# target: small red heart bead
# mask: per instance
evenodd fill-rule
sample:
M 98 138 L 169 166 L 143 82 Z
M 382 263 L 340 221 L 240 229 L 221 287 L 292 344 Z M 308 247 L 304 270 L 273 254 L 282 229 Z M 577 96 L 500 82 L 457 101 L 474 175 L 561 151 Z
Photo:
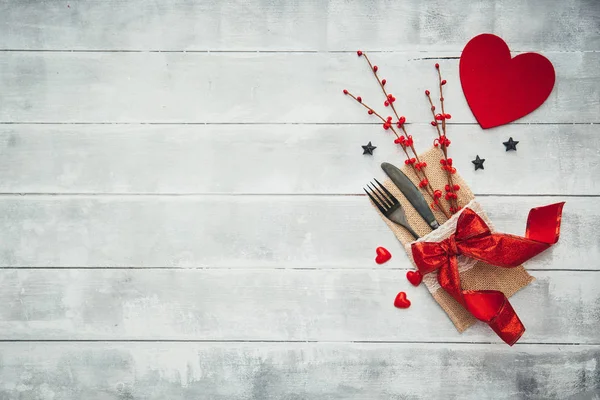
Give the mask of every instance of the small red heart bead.
M 406 275 L 407 278 L 410 283 L 415 286 L 419 286 L 421 283 L 423 278 L 422 274 L 418 271 L 408 271 Z
M 402 308 L 402 309 L 410 307 L 411 303 L 406 297 L 406 293 L 404 292 L 399 292 L 394 301 L 394 306 L 398 308 Z
M 375 260 L 377 264 L 382 264 L 390 260 L 391 258 L 391 253 L 386 249 L 382 247 L 378 247 L 376 250 L 377 255 Z

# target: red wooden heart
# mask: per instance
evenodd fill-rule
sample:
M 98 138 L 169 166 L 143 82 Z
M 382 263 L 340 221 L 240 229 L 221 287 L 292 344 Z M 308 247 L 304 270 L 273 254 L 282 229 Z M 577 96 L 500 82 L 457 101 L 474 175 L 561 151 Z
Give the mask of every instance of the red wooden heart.
M 410 307 L 411 303 L 406 297 L 406 293 L 404 292 L 399 292 L 395 299 L 394 304 L 395 307 L 400 308 L 406 308 Z
M 382 264 L 386 262 L 391 259 L 391 256 L 390 252 L 386 249 L 382 247 L 378 247 L 376 250 L 377 255 L 375 259 L 376 263 L 378 264 Z
M 530 113 L 539 107 L 549 97 L 555 82 L 555 72 L 551 62 L 542 55 L 535 53 L 524 53 L 511 58 L 510 51 L 505 42 L 500 37 L 490 34 L 481 34 L 470 40 L 463 50 L 460 60 L 460 79 L 465 97 L 474 115 L 481 127 L 485 129 L 509 123 L 518 119 Z
M 407 278 L 411 284 L 415 286 L 419 286 L 422 281 L 423 277 L 421 273 L 418 271 L 408 271 L 406 275 Z

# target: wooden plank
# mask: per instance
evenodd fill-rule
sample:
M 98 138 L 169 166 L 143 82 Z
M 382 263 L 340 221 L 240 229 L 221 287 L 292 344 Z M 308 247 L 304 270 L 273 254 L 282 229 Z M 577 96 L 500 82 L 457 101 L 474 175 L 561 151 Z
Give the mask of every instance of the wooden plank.
M 0 125 L 0 193 L 151 193 L 194 194 L 212 193 L 231 194 L 361 194 L 362 185 L 374 177 L 384 177 L 378 165 L 385 160 L 402 165 L 403 155 L 388 133 L 375 126 L 351 125 L 292 125 L 283 127 L 275 125 L 179 125 L 169 126 L 135 125 Z M 456 166 L 477 194 L 537 194 L 600 195 L 600 136 L 595 125 L 509 125 L 501 129 L 484 132 L 476 125 L 451 127 L 452 144 L 450 152 Z M 431 146 L 434 134 L 430 126 L 410 125 L 418 148 L 424 150 Z M 474 171 L 471 161 L 477 154 L 486 159 L 485 171 Z M 373 156 L 362 156 L 361 146 L 371 140 L 378 147 Z M 502 143 L 510 136 L 519 142 L 517 152 L 506 152 Z
M 600 12 L 594 0 L 535 0 L 524 2 L 517 0 L 458 2 L 408 0 L 400 2 L 373 0 L 366 2 L 349 2 L 344 0 L 288 2 L 269 2 L 253 0 L 191 2 L 187 0 L 153 2 L 108 0 L 64 3 L 53 1 L 19 2 L 3 1 L 0 5 L 0 48 L 5 49 L 180 50 L 320 50 L 355 50 L 361 48 L 388 50 L 461 50 L 471 37 L 483 32 L 492 32 L 504 37 L 515 50 L 600 50 L 598 19 Z
M 24 398 L 74 400 L 84 399 L 103 400 L 184 398 L 189 399 L 296 399 L 319 400 L 325 399 L 374 400 L 431 398 L 492 399 L 594 399 L 600 389 L 599 369 L 600 350 L 598 346 L 549 346 L 517 345 L 512 349 L 504 345 L 468 345 L 362 344 L 264 343 L 258 344 L 222 343 L 5 343 L 0 346 L 3 367 L 0 371 L 0 395 L 7 399 Z
M 145 270 L 97 270 L 5 269 L 0 271 L 2 309 L 0 309 L 0 340 L 148 340 L 273 341 L 339 341 L 494 342 L 502 343 L 493 331 L 482 323 L 460 334 L 424 286 L 412 288 L 406 279 L 404 270 L 277 270 L 252 269 L 232 270 Z M 520 343 L 577 343 L 600 344 L 599 330 L 600 294 L 597 289 L 600 272 L 564 271 L 535 271 L 536 282 L 514 295 L 511 302 L 527 329 Z M 400 290 L 406 290 L 413 304 L 409 310 L 399 310 L 392 305 L 395 297 Z
M 410 264 L 394 235 L 377 215 L 365 196 L 194 196 L 188 197 L 118 196 L 0 196 L 0 266 L 33 267 L 151 267 L 270 268 L 410 268 Z M 600 223 L 600 212 L 597 206 L 597 198 L 523 197 L 482 197 L 480 201 L 499 231 L 523 235 L 529 208 L 567 200 L 561 228 L 561 240 L 556 246 L 527 263 L 528 268 L 597 270 L 600 256 L 600 245 L 596 231 Z M 393 262 L 381 267 L 374 264 L 374 248 L 384 246 L 396 255 Z
M 0 85 L 3 89 L 3 103 L 0 109 L 0 122 L 87 122 L 254 123 L 372 123 L 376 121 L 360 106 L 342 95 L 342 88 L 350 89 L 383 113 L 388 112 L 383 105 L 383 96 L 366 63 L 354 54 L 324 53 L 311 54 L 251 53 L 84 53 L 0 52 Z M 586 123 L 599 122 L 600 94 L 600 53 L 548 53 L 558 75 L 554 90 L 544 105 L 518 122 L 525 123 Z M 381 66 L 380 73 L 390 82 L 387 87 L 398 96 L 397 106 L 410 122 L 428 123 L 431 119 L 430 109 L 423 93 L 426 88 L 433 89 L 437 78 L 431 57 L 440 57 L 435 53 L 384 53 L 374 55 L 374 61 Z M 452 122 L 475 123 L 461 90 L 458 75 L 458 59 L 439 59 L 441 67 L 449 83 L 444 94 L 448 112 L 452 113 Z M 241 126 L 238 134 L 245 134 Z

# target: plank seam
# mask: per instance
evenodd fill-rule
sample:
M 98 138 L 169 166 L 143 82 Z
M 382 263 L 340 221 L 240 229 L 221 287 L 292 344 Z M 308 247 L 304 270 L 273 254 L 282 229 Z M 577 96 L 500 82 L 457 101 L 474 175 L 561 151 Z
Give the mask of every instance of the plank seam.
M 224 343 L 263 343 L 268 344 L 279 343 L 283 344 L 292 343 L 323 344 L 440 344 L 463 345 L 505 345 L 503 341 L 467 341 L 463 342 L 457 341 L 331 341 L 309 340 L 258 340 L 260 339 L 238 340 L 186 339 L 130 339 L 126 340 L 112 339 L 0 339 L 0 343 L 209 343 L 213 344 Z M 513 346 L 531 345 L 540 346 L 600 346 L 600 342 L 528 342 L 520 341 Z
M 34 49 L 12 48 L 2 48 L 0 52 L 50 53 L 181 53 L 218 54 L 351 54 L 355 54 L 356 50 L 263 50 L 259 49 L 255 50 L 218 50 L 202 49 L 190 50 L 186 49 L 176 50 L 152 49 Z M 434 49 L 424 50 L 371 50 L 365 49 L 371 54 L 408 54 L 423 53 L 460 54 L 463 49 L 449 50 L 438 50 Z M 535 51 L 546 54 L 596 53 L 600 50 L 548 50 L 538 49 Z M 459 59 L 459 56 L 443 56 L 439 57 L 418 58 L 413 60 L 448 59 Z M 523 53 L 530 52 L 530 50 L 511 49 L 511 53 Z
M 117 192 L 113 193 L 101 192 L 18 192 L 0 192 L 0 197 L 101 197 L 117 197 L 121 198 L 134 197 L 240 197 L 366 197 L 365 193 L 260 193 L 224 193 L 220 192 L 198 193 L 185 193 L 165 192 L 161 193 L 141 192 Z M 572 198 L 599 198 L 600 194 L 533 194 L 511 194 L 475 193 L 475 197 L 519 197 L 532 198 L 549 197 Z
M 51 122 L 39 121 L 0 121 L 0 125 L 206 125 L 241 126 L 248 125 L 257 126 L 286 125 L 319 126 L 378 126 L 381 124 L 375 123 L 361 123 L 357 122 L 353 123 L 343 122 L 181 122 L 112 122 L 108 121 L 92 122 L 85 122 L 81 121 L 69 122 L 49 121 Z M 516 122 L 512 122 L 511 125 L 520 125 L 524 126 L 535 125 L 552 126 L 569 125 L 595 125 L 600 124 L 600 121 L 592 121 L 588 122 Z M 454 122 L 446 124 L 453 126 L 478 126 L 477 122 Z M 424 123 L 408 123 L 405 125 L 426 126 L 430 124 Z
M 373 267 L 370 268 L 366 267 L 182 267 L 178 266 L 166 267 L 157 267 L 153 266 L 149 267 L 139 266 L 40 266 L 18 266 L 12 265 L 10 266 L 0 266 L 0 270 L 103 270 L 155 270 L 174 271 L 178 270 L 183 271 L 278 271 L 374 271 L 378 272 L 395 271 L 410 271 L 414 270 L 413 268 Z M 564 269 L 536 268 L 526 268 L 527 271 L 542 272 L 600 272 L 600 269 Z

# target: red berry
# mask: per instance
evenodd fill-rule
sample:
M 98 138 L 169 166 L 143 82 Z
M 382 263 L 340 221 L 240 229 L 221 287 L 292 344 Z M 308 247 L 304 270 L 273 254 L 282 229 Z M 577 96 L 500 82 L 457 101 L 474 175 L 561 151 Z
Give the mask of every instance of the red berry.
M 408 159 L 406 159 L 405 162 L 406 165 L 409 165 L 410 164 L 410 160 Z
M 435 190 L 434 193 L 434 197 L 437 198 L 441 198 L 442 196 L 442 192 L 439 190 Z
M 358 50 L 357 53 L 358 56 L 362 56 L 363 52 L 360 50 Z
M 433 111 L 435 111 L 436 108 L 434 107 L 436 106 L 432 106 L 431 109 Z
M 385 85 L 386 83 L 386 79 L 384 79 L 381 81 L 382 85 Z
M 436 120 L 443 120 L 443 116 L 440 114 L 436 114 L 435 117 Z
M 437 126 L 437 122 L 435 121 L 431 121 L 431 125 L 433 126 Z
M 442 80 L 441 83 L 443 85 L 444 85 L 448 82 L 446 80 Z
M 425 90 L 425 93 L 428 97 L 430 95 L 430 91 L 429 90 Z
M 439 63 L 436 63 L 435 66 L 436 69 L 439 69 Z
M 369 115 L 371 115 L 375 112 L 373 110 L 369 109 L 368 112 Z
M 387 97 L 390 101 L 393 97 L 392 94 L 388 94 Z
M 446 160 L 444 159 L 440 159 L 441 166 L 442 165 L 446 165 Z
M 356 99 L 359 103 L 362 103 L 362 99 L 359 95 Z
M 453 187 L 454 190 L 456 191 L 460 190 L 460 186 L 458 184 L 454 184 Z
M 399 123 L 402 124 L 403 124 L 407 121 L 406 120 L 405 116 L 401 116 L 399 119 Z
M 376 72 L 378 71 L 378 66 L 376 65 L 374 66 L 373 67 L 373 71 Z
M 415 158 L 411 158 L 411 163 L 415 163 L 416 159 Z
M 451 115 L 450 114 L 446 114 L 444 115 L 446 119 L 451 119 Z
M 387 100 L 384 102 L 384 106 L 387 107 L 389 106 L 389 102 Z
M 346 96 L 348 94 L 348 90 L 344 89 L 343 92 Z
M 451 188 L 449 184 L 446 184 L 444 189 L 445 189 L 446 192 L 448 192 L 452 189 Z
M 391 122 L 392 121 L 392 117 L 390 116 L 388 116 L 387 119 L 388 122 Z
M 421 166 L 424 167 L 428 166 L 427 165 L 427 163 L 425 162 L 421 162 Z
M 399 144 L 403 143 L 402 142 L 401 138 L 396 138 L 394 141 L 394 143 Z
M 453 161 L 452 158 L 447 158 L 447 163 L 450 167 L 451 166 Z
M 440 97 L 440 101 L 444 101 L 444 98 L 442 97 Z
M 451 198 L 450 193 L 446 193 L 444 197 L 445 197 L 446 200 L 449 200 Z

